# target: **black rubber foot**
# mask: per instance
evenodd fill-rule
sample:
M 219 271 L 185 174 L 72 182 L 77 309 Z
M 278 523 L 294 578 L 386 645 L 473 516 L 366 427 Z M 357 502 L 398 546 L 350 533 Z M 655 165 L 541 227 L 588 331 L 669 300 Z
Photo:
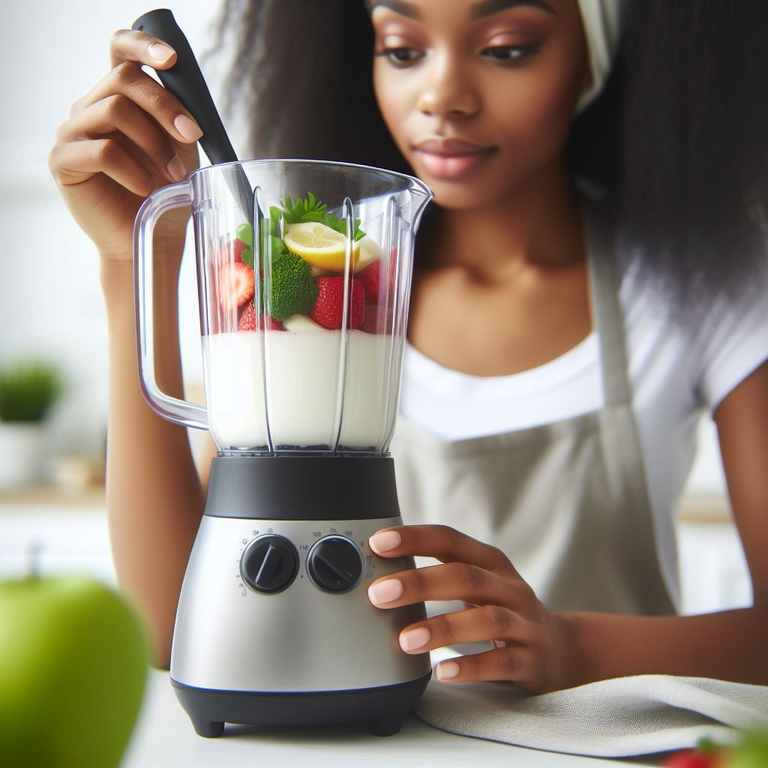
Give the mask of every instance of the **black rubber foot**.
M 223 722 L 197 721 L 193 720 L 192 722 L 194 729 L 198 735 L 208 738 L 213 738 L 221 736 L 224 731 L 225 723 Z
M 376 688 L 323 692 L 289 693 L 274 693 L 214 690 L 195 688 L 171 679 L 177 697 L 189 716 L 197 735 L 209 738 L 223 734 L 225 723 L 276 726 L 340 724 L 367 723 L 370 734 L 380 736 L 389 736 L 398 733 L 406 716 L 417 704 L 431 676 L 431 671 L 423 677 L 405 683 Z
M 390 736 L 397 734 L 401 729 L 403 720 L 389 719 L 391 720 L 381 720 L 369 721 L 368 727 L 371 735 L 379 736 L 383 737 Z

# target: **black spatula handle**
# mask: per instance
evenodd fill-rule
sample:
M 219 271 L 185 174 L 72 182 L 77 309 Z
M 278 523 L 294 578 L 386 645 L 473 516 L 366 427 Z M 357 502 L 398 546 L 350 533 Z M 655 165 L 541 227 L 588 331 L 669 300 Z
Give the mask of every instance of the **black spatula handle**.
M 133 23 L 132 29 L 145 32 L 169 44 L 177 52 L 177 62 L 168 70 L 155 70 L 161 82 L 184 106 L 197 121 L 204 133 L 199 142 L 212 164 L 236 161 L 237 157 L 227 135 L 198 63 L 186 37 L 177 24 L 171 11 L 167 9 L 157 9 L 144 14 Z

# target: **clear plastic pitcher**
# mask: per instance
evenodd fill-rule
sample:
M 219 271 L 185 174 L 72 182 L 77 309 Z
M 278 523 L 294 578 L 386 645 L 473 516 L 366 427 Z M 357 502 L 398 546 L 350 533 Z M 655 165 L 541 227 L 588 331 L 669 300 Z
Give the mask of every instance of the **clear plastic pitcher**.
M 377 454 L 386 453 L 394 430 L 399 400 L 402 358 L 408 311 L 414 236 L 422 213 L 433 194 L 416 178 L 371 167 L 303 160 L 263 160 L 215 165 L 192 172 L 188 181 L 155 190 L 140 209 L 135 227 L 136 307 L 141 387 L 152 408 L 164 418 L 186 426 L 209 429 L 220 451 L 267 455 L 295 452 Z M 207 408 L 160 392 L 155 379 L 153 339 L 153 227 L 165 210 L 191 205 L 194 226 L 204 373 Z

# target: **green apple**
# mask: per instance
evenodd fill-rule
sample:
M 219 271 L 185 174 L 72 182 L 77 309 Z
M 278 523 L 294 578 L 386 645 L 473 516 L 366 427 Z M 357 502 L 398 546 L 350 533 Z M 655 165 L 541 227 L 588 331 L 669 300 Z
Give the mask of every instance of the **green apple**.
M 765 768 L 768 764 L 768 729 L 750 731 L 743 734 L 741 742 L 731 758 L 725 762 L 728 768 Z
M 33 577 L 0 582 L 0 763 L 15 768 L 116 768 L 126 747 L 140 708 L 148 672 L 148 644 L 146 634 L 134 611 L 120 595 L 101 582 L 87 576 Z

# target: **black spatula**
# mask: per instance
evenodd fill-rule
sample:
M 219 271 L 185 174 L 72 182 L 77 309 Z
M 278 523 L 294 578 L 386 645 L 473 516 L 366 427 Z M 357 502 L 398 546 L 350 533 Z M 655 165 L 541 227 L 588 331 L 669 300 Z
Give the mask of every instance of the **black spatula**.
M 144 14 L 133 23 L 132 29 L 145 32 L 169 44 L 177 52 L 177 62 L 168 70 L 155 70 L 161 82 L 183 105 L 195 119 L 204 133 L 200 140 L 201 145 L 212 164 L 237 161 L 237 157 L 224 127 L 198 63 L 186 37 L 176 22 L 172 12 L 167 9 L 158 9 Z M 232 168 L 232 190 L 249 222 L 253 222 L 253 190 L 243 169 L 239 165 Z

